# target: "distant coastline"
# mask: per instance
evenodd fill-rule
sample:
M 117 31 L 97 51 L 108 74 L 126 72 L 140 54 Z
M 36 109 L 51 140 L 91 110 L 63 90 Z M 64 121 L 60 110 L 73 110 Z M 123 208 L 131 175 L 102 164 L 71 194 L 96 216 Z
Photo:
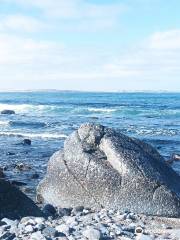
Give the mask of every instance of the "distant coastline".
M 34 92 L 52 92 L 60 92 L 81 93 L 151 93 L 158 94 L 160 93 L 167 94 L 165 93 L 170 94 L 168 93 L 179 94 L 180 92 L 180 90 L 178 91 L 159 90 L 122 90 L 106 91 L 100 90 L 102 91 L 96 90 L 76 90 L 58 89 L 0 89 L 0 93 L 14 93 L 18 92 L 22 93 Z

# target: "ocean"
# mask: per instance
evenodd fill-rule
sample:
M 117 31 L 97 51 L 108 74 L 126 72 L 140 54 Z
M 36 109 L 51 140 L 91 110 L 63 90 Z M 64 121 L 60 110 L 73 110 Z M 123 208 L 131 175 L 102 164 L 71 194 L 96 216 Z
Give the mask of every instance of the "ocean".
M 176 153 L 180 153 L 180 93 L 101 93 L 61 91 L 50 91 L 48 92 L 4 92 L 0 93 L 0 111 L 7 109 L 13 110 L 17 113 L 14 115 L 6 115 L 0 114 L 0 147 L 1 151 L 0 166 L 6 166 L 5 172 L 7 179 L 25 184 L 27 194 L 33 196 L 35 192 L 35 188 L 40 180 L 45 174 L 48 160 L 54 152 L 63 147 L 63 143 L 67 136 L 80 126 L 82 123 L 89 122 L 100 123 L 104 125 L 118 129 L 123 133 L 143 140 L 151 144 L 167 159 L 171 158 L 172 154 Z M 32 168 L 24 172 L 15 170 L 15 165 L 20 163 L 27 164 Z M 28 138 L 32 140 L 32 146 L 25 146 L 21 144 L 24 138 Z M 180 162 L 174 162 L 172 166 L 180 175 Z M 40 178 L 31 178 L 34 173 L 38 174 Z

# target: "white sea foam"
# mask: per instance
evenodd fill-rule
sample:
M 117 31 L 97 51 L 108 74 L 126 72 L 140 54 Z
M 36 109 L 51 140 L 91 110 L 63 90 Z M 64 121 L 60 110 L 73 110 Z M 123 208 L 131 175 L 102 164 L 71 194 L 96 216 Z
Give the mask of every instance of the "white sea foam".
M 5 126 L 9 125 L 9 121 L 0 121 L 0 126 Z
M 133 128 L 129 128 L 129 130 L 131 130 L 135 132 L 136 134 L 141 135 L 157 136 L 175 136 L 179 134 L 180 133 L 176 130 L 168 129 L 149 129 L 141 128 L 137 129 Z
M 5 132 L 0 132 L 0 136 L 5 136 L 20 137 L 35 138 L 50 139 L 62 139 L 67 138 L 67 135 L 63 134 L 46 133 L 29 133 L 13 132 L 7 132 L 3 131 Z
M 116 109 L 101 108 L 88 108 L 88 111 L 93 112 L 105 112 L 103 113 L 107 112 L 108 113 L 115 112 L 118 110 Z
M 17 113 L 27 112 L 32 111 L 37 111 L 52 110 L 56 108 L 55 106 L 49 105 L 40 105 L 24 104 L 0 104 L 0 111 L 7 109 L 9 110 L 13 110 Z

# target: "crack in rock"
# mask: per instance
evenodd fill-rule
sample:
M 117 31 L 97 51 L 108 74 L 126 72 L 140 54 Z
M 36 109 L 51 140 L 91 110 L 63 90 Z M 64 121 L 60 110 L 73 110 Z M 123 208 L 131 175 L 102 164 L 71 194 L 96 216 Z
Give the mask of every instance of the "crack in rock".
M 66 168 L 69 173 L 74 179 L 84 190 L 94 201 L 94 202 L 102 208 L 103 208 L 103 205 L 97 201 L 97 199 L 93 196 L 92 195 L 85 187 L 81 181 L 79 180 L 78 179 L 75 175 L 74 173 L 73 175 L 73 173 L 68 166 L 67 162 L 63 159 L 64 164 Z

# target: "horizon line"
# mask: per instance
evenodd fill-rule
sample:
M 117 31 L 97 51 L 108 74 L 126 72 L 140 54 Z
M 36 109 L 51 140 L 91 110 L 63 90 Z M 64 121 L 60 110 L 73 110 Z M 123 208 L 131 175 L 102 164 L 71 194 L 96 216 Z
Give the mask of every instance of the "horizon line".
M 103 90 L 76 90 L 58 89 L 0 89 L 0 93 L 4 93 L 23 92 L 76 92 L 99 93 L 180 93 L 180 90 L 147 90 L 109 90 L 111 91 Z

